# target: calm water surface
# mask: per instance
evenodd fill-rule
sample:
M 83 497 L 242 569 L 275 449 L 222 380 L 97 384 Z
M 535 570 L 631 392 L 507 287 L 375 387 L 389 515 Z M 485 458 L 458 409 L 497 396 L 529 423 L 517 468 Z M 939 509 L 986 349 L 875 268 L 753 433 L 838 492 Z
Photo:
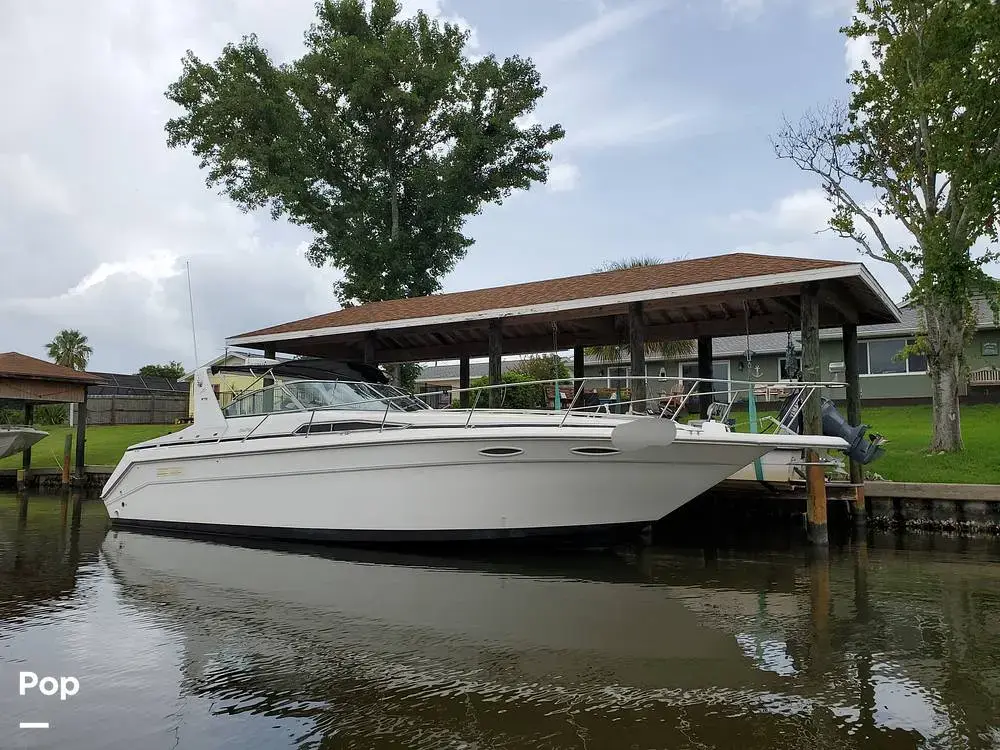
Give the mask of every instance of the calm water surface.
M 307 549 L 277 550 L 108 530 L 102 504 L 0 496 L 0 748 L 477 748 L 972 748 L 1000 748 L 1000 549 L 995 542 L 922 537 L 871 536 L 832 550 L 827 560 L 813 559 L 804 548 L 748 552 L 653 548 L 637 556 L 600 554 L 478 560 Z M 19 694 L 19 673 L 77 677 L 80 693 L 67 699 Z M 19 729 L 20 722 L 50 722 L 49 729 Z

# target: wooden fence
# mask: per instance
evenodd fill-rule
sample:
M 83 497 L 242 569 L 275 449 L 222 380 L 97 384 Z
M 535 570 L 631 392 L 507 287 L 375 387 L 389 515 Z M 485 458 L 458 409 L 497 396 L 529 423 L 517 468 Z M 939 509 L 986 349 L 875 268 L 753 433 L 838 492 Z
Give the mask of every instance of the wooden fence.
M 188 416 L 188 394 L 160 394 L 148 396 L 121 395 L 109 396 L 90 396 L 87 402 L 87 423 L 99 425 L 128 424 L 171 424 Z

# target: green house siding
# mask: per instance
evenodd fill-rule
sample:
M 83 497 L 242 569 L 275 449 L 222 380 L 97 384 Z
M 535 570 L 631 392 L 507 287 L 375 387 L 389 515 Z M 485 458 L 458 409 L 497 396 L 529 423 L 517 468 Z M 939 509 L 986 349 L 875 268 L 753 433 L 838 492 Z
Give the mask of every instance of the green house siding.
M 861 374 L 860 381 L 862 400 L 931 399 L 931 382 L 920 357 L 899 361 L 895 357 L 912 335 L 898 334 L 893 336 L 860 339 L 861 349 L 862 372 L 870 366 L 874 369 L 903 369 L 905 372 Z M 718 357 L 713 360 L 717 364 L 727 362 L 733 391 L 740 389 L 739 381 L 777 382 L 780 378 L 784 352 L 755 355 L 748 370 L 743 357 Z M 1000 368 L 1000 330 L 984 330 L 976 333 L 965 351 L 970 370 L 990 365 Z M 841 340 L 821 340 L 820 352 L 821 362 L 820 380 L 830 382 L 843 382 L 845 378 L 843 345 Z M 691 357 L 667 362 L 659 360 L 647 361 L 646 376 L 651 379 L 650 388 L 654 394 L 658 389 L 668 391 L 676 385 L 681 363 L 694 363 L 695 359 Z M 589 386 L 606 386 L 608 369 L 623 366 L 588 363 L 585 368 L 586 377 L 595 379 Z M 824 395 L 838 400 L 844 398 L 845 388 L 830 388 Z M 967 388 L 963 384 L 960 394 L 967 395 Z M 833 371 L 830 366 L 835 363 L 840 365 Z
M 965 352 L 968 365 L 970 369 L 977 369 L 982 367 L 991 366 L 1000 368 L 1000 330 L 978 331 L 972 341 L 966 348 Z

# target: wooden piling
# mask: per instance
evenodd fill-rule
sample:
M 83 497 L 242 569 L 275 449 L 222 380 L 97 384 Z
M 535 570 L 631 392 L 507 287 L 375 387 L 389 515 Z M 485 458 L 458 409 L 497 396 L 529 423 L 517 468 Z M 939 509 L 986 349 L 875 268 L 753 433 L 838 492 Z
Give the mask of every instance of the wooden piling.
M 22 458 L 22 471 L 18 475 L 18 487 L 21 491 L 26 488 L 31 479 L 31 467 L 32 451 L 30 446 L 23 451 Z M 24 404 L 24 419 L 25 425 L 29 426 L 33 425 L 33 420 L 34 404 L 27 400 Z
M 583 347 L 576 346 L 573 351 L 573 376 L 575 380 L 574 387 L 574 394 L 580 390 L 584 385 L 585 371 L 585 351 Z
M 87 394 L 85 389 L 83 399 L 79 404 L 77 411 L 76 438 L 76 477 L 80 485 L 83 486 L 85 479 L 85 450 L 87 415 Z
M 644 413 L 646 408 L 645 402 L 646 400 L 645 327 L 642 302 L 633 302 L 628 304 L 629 338 L 629 344 L 631 359 L 630 398 L 632 402 L 630 410 Z
M 70 483 L 72 443 L 73 439 L 71 432 L 65 435 L 62 469 L 62 488 L 65 489 L 69 487 Z
M 832 598 L 830 568 L 828 549 L 824 547 L 814 552 L 814 556 L 809 562 L 810 621 L 812 625 L 811 642 L 809 647 L 811 667 L 818 673 L 822 673 L 829 661 L 832 651 L 831 641 L 830 618 L 832 610 Z
M 459 396 L 461 408 L 465 409 L 469 408 L 471 402 L 469 389 L 471 377 L 470 370 L 470 359 L 467 355 L 460 358 L 459 367 L 459 384 L 460 392 Z
M 844 325 L 842 331 L 844 354 L 847 409 L 847 420 L 853 427 L 861 424 L 861 400 L 859 370 L 857 325 Z M 862 526 L 866 524 L 867 516 L 864 488 L 863 467 L 858 461 L 849 460 L 850 481 L 854 487 L 852 515 L 855 525 Z
M 489 382 L 492 387 L 502 384 L 502 325 L 499 319 L 489 321 L 488 335 L 489 355 Z M 502 399 L 502 388 L 490 388 L 488 401 L 491 408 L 498 408 Z
M 699 407 L 701 419 L 707 419 L 710 406 L 714 398 L 710 395 L 705 395 L 714 389 L 714 383 L 710 382 L 713 375 L 713 349 L 712 336 L 699 336 L 697 340 L 697 356 L 698 378 L 702 380 L 699 386 Z
M 803 285 L 800 298 L 801 314 L 801 343 L 802 347 L 801 364 L 801 378 L 804 383 L 820 381 L 819 303 L 818 286 L 814 281 Z M 809 449 L 806 453 L 807 469 L 807 507 L 808 535 L 811 543 L 822 546 L 828 545 L 827 506 L 825 475 L 822 466 L 818 466 L 819 456 L 817 451 Z M 822 435 L 822 418 L 820 394 L 814 391 L 806 401 L 803 410 L 803 434 Z

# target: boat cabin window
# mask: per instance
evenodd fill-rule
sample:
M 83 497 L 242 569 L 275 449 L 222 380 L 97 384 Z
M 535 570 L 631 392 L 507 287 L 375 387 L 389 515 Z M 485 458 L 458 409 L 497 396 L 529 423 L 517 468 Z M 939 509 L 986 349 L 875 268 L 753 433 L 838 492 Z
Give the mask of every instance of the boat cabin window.
M 342 409 L 384 412 L 388 403 L 390 411 L 403 411 L 424 410 L 430 408 L 427 404 L 406 392 L 389 385 L 359 382 L 298 380 L 278 383 L 244 395 L 232 401 L 223 411 L 226 417 L 252 416 L 281 412 L 306 411 L 320 409 Z

